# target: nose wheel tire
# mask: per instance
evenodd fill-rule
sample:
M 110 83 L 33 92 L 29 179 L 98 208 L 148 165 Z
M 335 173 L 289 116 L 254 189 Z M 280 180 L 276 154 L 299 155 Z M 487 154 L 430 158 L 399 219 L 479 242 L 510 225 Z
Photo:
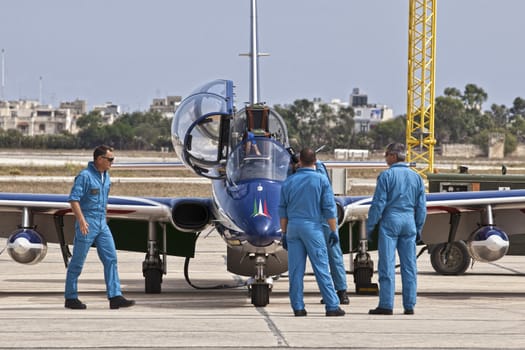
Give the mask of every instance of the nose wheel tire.
M 254 306 L 259 307 L 263 307 L 269 304 L 269 298 L 270 288 L 269 284 L 252 284 L 250 288 L 251 288 L 251 301 Z

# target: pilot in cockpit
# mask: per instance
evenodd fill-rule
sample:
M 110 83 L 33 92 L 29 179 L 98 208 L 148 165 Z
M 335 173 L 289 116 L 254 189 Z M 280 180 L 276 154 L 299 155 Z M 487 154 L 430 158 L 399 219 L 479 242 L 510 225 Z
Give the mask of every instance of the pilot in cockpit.
M 248 131 L 245 143 L 245 152 L 246 156 L 261 156 L 261 153 L 257 144 L 254 133 L 250 131 Z

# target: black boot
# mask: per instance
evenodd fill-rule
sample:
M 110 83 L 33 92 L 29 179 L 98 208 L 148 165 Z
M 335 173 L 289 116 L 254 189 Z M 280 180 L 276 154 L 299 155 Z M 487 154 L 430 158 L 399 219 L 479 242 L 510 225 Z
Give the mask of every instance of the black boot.
M 344 304 L 345 305 L 349 304 L 349 299 L 346 290 L 340 290 L 336 292 L 339 299 L 340 304 Z M 321 299 L 320 302 L 321 304 L 325 304 L 324 299 Z
M 345 305 L 349 304 L 349 299 L 346 290 L 340 290 L 336 292 L 339 298 L 340 304 L 344 304 Z
M 339 316 L 343 316 L 345 315 L 345 311 L 338 307 L 337 309 L 333 310 L 326 311 L 325 315 L 330 317 L 331 316 L 335 316 L 335 317 Z
M 136 301 L 132 300 L 128 300 L 126 299 L 122 296 L 117 296 L 109 299 L 110 303 L 110 309 L 118 309 L 122 307 L 129 307 L 134 305 Z
M 87 308 L 86 304 L 83 303 L 77 298 L 73 299 L 66 299 L 65 302 L 65 308 L 74 309 L 85 309 Z
M 387 309 L 378 307 L 375 309 L 371 309 L 369 310 L 369 314 L 376 315 L 393 315 L 393 310 L 391 309 Z

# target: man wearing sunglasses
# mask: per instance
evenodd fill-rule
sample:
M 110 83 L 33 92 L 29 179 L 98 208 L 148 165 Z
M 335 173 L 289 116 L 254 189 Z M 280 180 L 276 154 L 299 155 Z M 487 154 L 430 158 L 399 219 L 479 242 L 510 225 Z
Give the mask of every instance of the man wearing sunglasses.
M 108 170 L 114 161 L 113 150 L 110 146 L 101 145 L 94 150 L 93 159 L 76 177 L 68 199 L 72 210 L 76 218 L 74 244 L 72 256 L 67 269 L 65 288 L 65 307 L 72 309 L 84 309 L 88 307 L 78 299 L 78 292 L 77 283 L 90 247 L 95 243 L 98 255 L 104 266 L 104 277 L 106 285 L 106 290 L 110 308 L 115 309 L 134 305 L 135 301 L 125 299 L 122 295 L 117 265 L 117 256 L 114 241 L 106 220 L 106 212 L 111 182 Z
M 399 256 L 402 287 L 402 298 L 404 310 L 404 314 L 413 315 L 416 302 L 417 285 L 416 244 L 426 218 L 426 203 L 425 188 L 422 178 L 405 163 L 405 146 L 400 143 L 392 143 L 387 146 L 385 153 L 385 160 L 389 168 L 381 173 L 377 179 L 377 183 L 372 202 L 369 209 L 366 225 L 367 234 L 370 241 L 374 230 L 378 225 L 378 271 L 380 288 L 379 293 L 379 304 L 377 308 L 369 310 L 369 314 L 378 315 L 393 315 L 395 289 L 395 255 L 396 249 Z

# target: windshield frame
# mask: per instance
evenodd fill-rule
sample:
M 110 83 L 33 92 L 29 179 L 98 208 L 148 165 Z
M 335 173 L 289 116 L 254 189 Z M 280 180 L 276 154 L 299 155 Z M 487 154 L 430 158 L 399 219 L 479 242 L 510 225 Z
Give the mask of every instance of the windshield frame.
M 246 140 L 238 144 L 229 155 L 226 168 L 226 174 L 228 179 L 234 183 L 240 183 L 256 179 L 262 179 L 276 181 L 284 181 L 291 172 L 291 155 L 283 145 L 268 137 L 255 137 L 256 143 L 261 155 L 247 153 L 247 146 L 250 141 Z

